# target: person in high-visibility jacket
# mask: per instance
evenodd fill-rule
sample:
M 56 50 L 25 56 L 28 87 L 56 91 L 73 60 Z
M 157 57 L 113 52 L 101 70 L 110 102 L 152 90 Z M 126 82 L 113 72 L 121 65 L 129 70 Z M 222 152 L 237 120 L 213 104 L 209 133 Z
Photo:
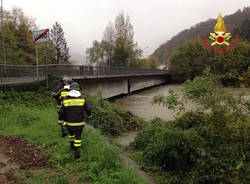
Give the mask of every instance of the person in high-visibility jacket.
M 68 133 L 67 129 L 64 127 L 63 126 L 63 121 L 61 120 L 59 110 L 61 106 L 61 104 L 66 97 L 70 90 L 70 85 L 66 85 L 63 87 L 64 88 L 60 90 L 56 97 L 57 98 L 59 98 L 60 102 L 61 100 L 60 107 L 58 109 L 58 118 L 59 116 L 58 121 L 59 125 L 61 128 L 61 137 L 65 137 Z
M 72 80 L 68 79 L 70 78 L 66 76 L 63 76 L 63 78 L 61 82 L 60 83 L 57 88 L 57 92 L 52 94 L 55 99 L 56 99 L 57 103 L 58 119 L 58 123 L 61 128 L 61 137 L 65 137 L 67 134 L 67 129 L 63 128 L 63 121 L 60 120 L 59 115 L 60 117 L 59 113 L 59 109 L 61 105 L 62 100 L 65 98 L 69 91 L 70 87 L 70 83 L 72 83 Z
M 79 84 L 75 82 L 72 82 L 70 86 L 70 90 L 66 97 L 66 98 L 63 99 L 60 110 L 59 109 L 61 120 L 63 120 L 64 127 L 67 127 L 69 135 L 70 143 L 70 149 L 75 151 L 74 155 L 76 159 L 80 158 L 81 137 L 82 132 L 85 122 L 86 116 L 91 116 L 91 111 L 90 106 L 86 100 L 86 98 L 82 96 L 79 90 Z
M 52 96 L 56 99 L 57 103 L 57 108 L 58 110 L 61 105 L 61 100 L 60 98 L 62 90 L 64 90 L 64 86 L 70 85 L 73 81 L 67 76 L 65 74 L 62 78 L 62 79 L 56 88 L 55 92 L 52 93 Z

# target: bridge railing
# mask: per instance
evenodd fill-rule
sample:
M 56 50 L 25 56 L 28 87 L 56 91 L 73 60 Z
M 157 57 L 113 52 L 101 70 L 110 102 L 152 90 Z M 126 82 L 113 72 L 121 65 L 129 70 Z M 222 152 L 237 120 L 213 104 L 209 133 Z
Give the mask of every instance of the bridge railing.
M 154 69 L 145 69 L 131 68 L 111 67 L 104 67 L 90 66 L 70 65 L 50 65 L 48 70 L 50 74 L 53 74 L 59 76 L 64 75 L 68 75 L 74 77 L 101 77 L 120 76 L 139 75 L 162 74 L 165 74 L 169 71 L 164 70 Z
M 139 75 L 150 75 L 163 74 L 167 74 L 168 70 L 148 69 L 126 68 L 111 67 L 113 68 L 107 67 L 88 66 L 74 65 L 52 65 L 38 65 L 38 69 L 36 65 L 29 66 L 31 65 L 0 65 L 0 84 L 22 83 L 35 81 L 38 80 L 44 80 L 47 73 L 50 75 L 54 75 L 60 77 L 64 75 L 72 76 L 70 77 L 75 78 L 90 78 L 107 77 Z

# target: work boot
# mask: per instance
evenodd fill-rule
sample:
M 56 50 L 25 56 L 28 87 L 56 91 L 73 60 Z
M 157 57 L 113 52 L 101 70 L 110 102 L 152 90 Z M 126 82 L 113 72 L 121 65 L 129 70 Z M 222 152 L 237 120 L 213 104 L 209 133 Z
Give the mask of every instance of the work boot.
M 75 159 L 79 159 L 80 157 L 80 149 L 79 148 L 75 148 L 75 152 L 74 155 Z
M 62 131 L 61 137 L 64 137 L 68 135 L 68 131 L 66 126 L 63 125 L 61 128 L 61 133 Z
M 74 143 L 74 141 L 70 141 L 70 148 L 72 151 L 75 150 Z

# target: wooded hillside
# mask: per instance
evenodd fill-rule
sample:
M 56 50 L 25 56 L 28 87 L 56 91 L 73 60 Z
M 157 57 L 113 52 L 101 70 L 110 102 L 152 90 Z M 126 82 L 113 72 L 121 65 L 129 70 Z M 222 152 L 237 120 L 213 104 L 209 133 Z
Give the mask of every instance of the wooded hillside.
M 182 31 L 175 36 L 173 37 L 165 43 L 161 45 L 158 49 L 157 48 L 151 56 L 155 56 L 159 59 L 159 63 L 167 63 L 169 57 L 171 52 L 178 47 L 184 42 L 187 40 L 199 38 L 203 36 L 208 34 L 213 31 L 214 26 L 216 23 L 217 16 L 216 19 L 209 19 L 205 22 L 201 22 L 190 28 Z M 250 20 L 250 7 L 246 7 L 242 9 L 244 10 L 239 10 L 233 14 L 229 15 L 228 15 L 223 18 L 226 25 L 227 30 L 232 33 L 239 28 L 242 24 L 244 20 Z

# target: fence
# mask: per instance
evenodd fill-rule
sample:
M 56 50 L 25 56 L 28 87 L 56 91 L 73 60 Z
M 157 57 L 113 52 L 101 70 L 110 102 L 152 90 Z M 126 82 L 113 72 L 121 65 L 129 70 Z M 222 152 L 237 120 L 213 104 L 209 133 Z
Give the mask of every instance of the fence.
M 60 77 L 64 75 L 72 76 L 70 77 L 75 78 L 97 78 L 110 77 L 129 76 L 144 75 L 148 75 L 167 74 L 168 72 L 167 70 L 149 69 L 125 68 L 120 68 L 100 67 L 92 66 L 70 65 L 38 65 L 38 69 L 36 65 L 31 66 L 25 65 L 0 65 L 0 84 L 4 84 L 21 83 L 37 81 L 43 80 L 46 78 L 46 74 L 50 75 L 54 75 Z

